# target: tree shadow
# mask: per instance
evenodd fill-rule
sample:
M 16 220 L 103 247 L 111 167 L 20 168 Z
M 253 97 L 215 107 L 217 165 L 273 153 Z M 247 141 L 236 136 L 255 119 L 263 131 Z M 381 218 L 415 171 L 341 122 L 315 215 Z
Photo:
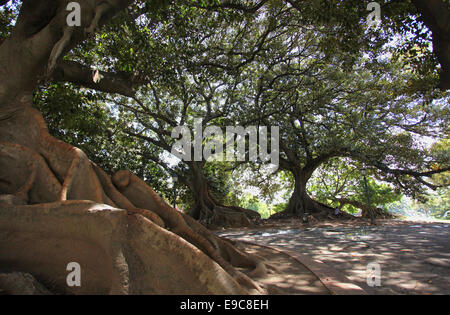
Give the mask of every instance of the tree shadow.
M 361 287 L 370 294 L 448 294 L 450 290 L 450 226 L 445 224 L 432 223 L 412 224 L 389 226 L 357 227 L 333 227 L 306 229 L 291 229 L 287 230 L 271 229 L 260 231 L 227 231 L 220 233 L 222 236 L 250 241 L 266 245 L 277 245 L 323 262 L 341 272 L 353 282 Z M 378 263 L 381 270 L 380 275 L 381 285 L 372 287 L 367 284 L 367 265 L 373 262 Z

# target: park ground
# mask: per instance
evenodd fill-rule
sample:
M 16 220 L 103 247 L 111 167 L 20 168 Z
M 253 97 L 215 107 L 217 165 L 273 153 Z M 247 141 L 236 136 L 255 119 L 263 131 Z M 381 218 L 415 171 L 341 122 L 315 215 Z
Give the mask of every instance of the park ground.
M 369 294 L 418 294 L 422 295 L 443 294 L 450 294 L 450 222 L 431 222 L 409 221 L 394 219 L 377 220 L 377 225 L 371 226 L 368 221 L 360 220 L 342 221 L 334 220 L 304 224 L 297 219 L 286 219 L 268 222 L 263 225 L 255 228 L 221 230 L 216 233 L 229 239 L 245 241 L 268 246 L 274 246 L 323 263 L 348 278 L 350 282 L 362 288 Z M 367 265 L 374 262 L 378 263 L 381 269 L 381 285 L 372 287 L 367 285 Z M 321 293 L 316 281 L 303 285 L 310 288 L 310 293 Z M 308 288 L 304 288 L 303 292 L 293 292 L 288 290 L 287 294 L 308 294 Z M 283 288 L 283 279 L 278 279 L 277 287 Z M 266 253 L 264 257 L 270 261 L 271 257 Z

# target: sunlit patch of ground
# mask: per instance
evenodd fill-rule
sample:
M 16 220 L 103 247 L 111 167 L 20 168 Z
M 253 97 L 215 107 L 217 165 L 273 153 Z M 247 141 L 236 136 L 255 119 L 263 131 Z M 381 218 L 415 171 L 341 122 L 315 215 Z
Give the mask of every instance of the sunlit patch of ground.
M 393 220 L 379 220 L 377 226 L 369 226 L 366 221 L 342 222 L 323 222 L 319 224 L 307 226 L 303 225 L 298 221 L 291 220 L 280 225 L 267 228 L 221 231 L 220 235 L 236 239 L 243 239 L 266 245 L 276 245 L 302 254 L 325 263 L 342 272 L 345 276 L 371 294 L 450 294 L 450 223 L 435 222 L 416 222 Z M 367 285 L 367 265 L 372 262 L 379 263 L 381 270 L 381 287 L 371 287 Z
M 287 255 L 258 246 L 242 244 L 246 251 L 257 255 L 263 258 L 267 264 L 268 270 L 268 274 L 256 279 L 258 283 L 268 288 L 270 294 L 306 295 L 308 294 L 321 295 L 327 295 L 331 294 L 330 292 L 314 274 L 302 264 L 291 257 Z

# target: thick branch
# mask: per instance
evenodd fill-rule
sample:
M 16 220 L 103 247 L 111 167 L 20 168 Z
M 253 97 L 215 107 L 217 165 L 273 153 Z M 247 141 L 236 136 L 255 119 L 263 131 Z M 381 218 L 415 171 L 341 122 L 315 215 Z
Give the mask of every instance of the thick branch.
M 440 77 L 441 82 L 440 83 L 443 89 L 450 89 L 450 11 L 449 5 L 446 1 L 438 0 L 414 0 L 412 1 L 420 13 L 423 20 L 428 28 L 432 31 L 433 37 L 433 49 L 441 65 L 442 69 Z
M 125 73 L 111 73 L 102 71 L 98 71 L 100 76 L 98 82 L 94 82 L 94 70 L 88 67 L 73 61 L 60 61 L 58 64 L 53 76 L 53 81 L 66 82 L 70 82 L 88 88 L 108 93 L 115 93 L 130 97 L 134 97 L 135 93 L 133 86 L 132 75 Z
M 373 162 L 375 163 L 370 163 L 374 166 L 386 173 L 389 173 L 395 175 L 408 175 L 412 176 L 416 178 L 423 177 L 432 177 L 432 175 L 450 171 L 450 167 L 448 167 L 441 169 L 431 171 L 421 172 L 410 170 L 396 169 L 392 169 L 387 166 L 383 164 L 378 162 Z
M 133 132 L 128 130 L 124 130 L 124 132 L 131 136 L 147 141 L 159 147 L 164 149 L 169 152 L 171 151 L 171 147 L 165 142 L 156 140 L 146 136 L 139 134 Z
M 434 185 L 424 180 L 422 177 L 426 177 L 431 178 L 433 175 L 450 171 L 450 167 L 446 167 L 441 169 L 423 172 L 405 169 L 395 169 L 391 168 L 383 163 L 378 161 L 372 161 L 368 158 L 359 154 L 350 154 L 349 156 L 361 161 L 362 162 L 372 166 L 380 170 L 385 173 L 393 175 L 398 179 L 399 176 L 411 176 L 415 178 L 419 182 L 424 185 L 425 185 L 434 190 L 441 186 Z
M 193 6 L 199 8 L 209 10 L 226 9 L 230 9 L 243 12 L 252 14 L 257 12 L 268 0 L 261 0 L 260 2 L 253 5 L 247 6 L 241 3 L 234 1 L 222 1 L 221 3 L 213 5 L 206 5 L 208 6 L 194 4 Z
M 304 168 L 305 172 L 313 174 L 314 170 L 316 169 L 322 164 L 334 157 L 344 156 L 346 152 L 347 151 L 343 148 L 339 149 L 335 149 L 320 155 L 312 159 L 308 160 Z

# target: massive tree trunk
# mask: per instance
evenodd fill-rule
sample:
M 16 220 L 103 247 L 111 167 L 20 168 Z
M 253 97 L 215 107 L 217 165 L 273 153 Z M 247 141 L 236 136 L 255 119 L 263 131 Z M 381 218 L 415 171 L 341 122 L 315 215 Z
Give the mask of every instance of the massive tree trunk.
M 294 174 L 294 190 L 289 201 L 288 205 L 284 211 L 288 214 L 296 216 L 304 216 L 305 213 L 310 214 L 329 214 L 333 209 L 325 205 L 314 200 L 308 195 L 306 187 L 307 182 L 311 175 L 305 173 L 301 171 L 296 171 Z
M 308 194 L 306 187 L 308 181 L 312 175 L 312 171 L 305 171 L 302 169 L 296 169 L 292 172 L 294 176 L 294 190 L 291 196 L 288 204 L 285 210 L 282 211 L 271 216 L 271 218 L 287 217 L 291 216 L 300 217 L 307 219 L 308 214 L 317 218 L 326 217 L 334 213 L 334 209 L 311 198 Z
M 225 227 L 242 227 L 251 226 L 255 220 L 260 219 L 260 215 L 255 211 L 234 206 L 225 206 L 216 201 L 214 197 L 211 195 L 209 183 L 203 172 L 203 162 L 191 162 L 189 166 L 192 176 L 190 188 L 193 193 L 195 202 L 194 206 L 191 212 L 192 217 L 210 228 Z
M 12 36 L 0 45 L 0 270 L 30 273 L 54 293 L 167 293 L 224 294 L 260 293 L 267 292 L 249 277 L 264 270 L 264 264 L 257 259 L 233 247 L 230 242 L 218 237 L 191 218 L 178 212 L 167 204 L 139 178 L 127 171 L 121 171 L 111 177 L 90 161 L 82 151 L 51 136 L 40 113 L 32 107 L 32 93 L 41 81 L 48 77 L 49 71 L 60 56 L 85 37 L 84 31 L 96 16 L 96 6 L 100 1 L 80 1 L 83 9 L 82 27 L 67 32 L 65 7 L 69 1 L 45 0 L 23 1 L 21 13 Z M 68 262 L 78 262 L 81 266 L 82 287 L 69 287 L 66 282 Z M 132 1 L 116 1 L 113 11 L 123 7 Z M 249 272 L 238 271 L 236 267 L 243 268 Z

